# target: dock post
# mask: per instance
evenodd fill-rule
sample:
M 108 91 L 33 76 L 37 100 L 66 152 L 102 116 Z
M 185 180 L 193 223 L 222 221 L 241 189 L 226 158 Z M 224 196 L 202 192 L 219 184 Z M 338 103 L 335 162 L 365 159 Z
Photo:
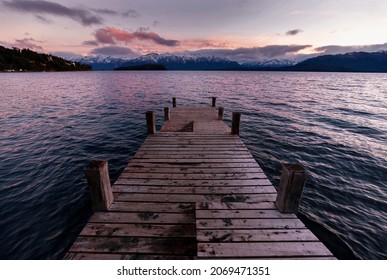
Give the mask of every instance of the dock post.
M 224 112 L 224 108 L 223 107 L 219 107 L 218 112 L 218 120 L 223 120 Z
M 148 134 L 154 134 L 156 133 L 155 120 L 155 112 L 153 111 L 148 111 L 146 112 L 146 116 L 147 130 Z
M 108 210 L 113 201 L 113 195 L 111 187 L 108 169 L 108 165 L 107 161 L 97 160 L 93 160 L 88 164 L 84 170 L 84 173 L 87 179 L 88 185 L 90 191 L 93 209 L 95 212 L 106 211 Z
M 232 123 L 231 134 L 234 134 L 239 135 L 239 130 L 240 132 L 239 126 L 240 128 L 240 123 L 241 113 L 239 112 L 233 112 L 232 115 Z
M 177 107 L 176 106 L 176 97 L 173 97 L 172 100 L 173 108 Z
M 216 97 L 212 97 L 212 107 L 216 107 Z
M 166 121 L 170 120 L 170 112 L 169 107 L 164 107 L 164 121 Z
M 306 182 L 307 176 L 305 169 L 301 165 L 295 164 L 283 164 L 280 183 L 275 204 L 280 212 L 285 213 L 293 213 L 297 214 L 304 186 Z

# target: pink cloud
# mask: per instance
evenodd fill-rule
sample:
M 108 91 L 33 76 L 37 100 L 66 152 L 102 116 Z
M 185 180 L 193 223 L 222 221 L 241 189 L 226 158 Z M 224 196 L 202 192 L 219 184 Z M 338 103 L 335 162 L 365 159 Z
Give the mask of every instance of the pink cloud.
M 96 41 L 100 43 L 109 44 L 125 43 L 129 43 L 135 40 L 140 40 L 151 41 L 159 45 L 168 46 L 173 47 L 179 45 L 179 41 L 175 40 L 166 39 L 153 32 L 147 31 L 142 30 L 144 29 L 140 29 L 135 32 L 129 32 L 113 27 L 102 28 L 97 30 L 95 34 Z

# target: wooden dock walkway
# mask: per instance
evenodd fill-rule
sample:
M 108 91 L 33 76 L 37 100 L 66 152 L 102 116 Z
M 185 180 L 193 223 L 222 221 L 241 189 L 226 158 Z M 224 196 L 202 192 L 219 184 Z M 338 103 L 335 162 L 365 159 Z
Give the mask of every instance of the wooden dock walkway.
M 333 255 L 294 214 L 280 213 L 275 205 L 277 192 L 237 134 L 230 134 L 230 129 L 218 116 L 217 110 L 213 107 L 188 107 L 178 106 L 167 113 L 169 118 L 159 132 L 149 135 L 112 187 L 114 199 L 106 211 L 94 213 L 66 255 L 65 259 L 212 259 L 216 258 L 289 259 L 333 259 Z

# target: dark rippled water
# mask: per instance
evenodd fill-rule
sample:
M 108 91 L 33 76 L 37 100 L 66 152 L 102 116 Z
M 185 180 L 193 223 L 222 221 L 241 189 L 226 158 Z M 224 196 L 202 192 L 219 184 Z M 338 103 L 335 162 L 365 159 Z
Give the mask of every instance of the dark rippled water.
M 0 73 L 0 259 L 52 259 L 61 258 L 91 214 L 86 181 L 83 175 L 83 168 L 90 159 L 105 159 L 109 161 L 111 179 L 115 180 L 128 161 L 146 137 L 144 115 L 145 110 L 156 110 L 158 128 L 162 123 L 162 108 L 169 105 L 172 96 L 177 96 L 179 104 L 195 105 L 209 104 L 211 95 L 217 96 L 219 105 L 224 105 L 226 122 L 230 122 L 231 111 L 242 111 L 241 136 L 274 184 L 278 185 L 282 162 L 299 162 L 307 168 L 310 176 L 303 197 L 300 211 L 336 234 L 349 245 L 358 256 L 365 259 L 387 259 L 387 78 L 386 74 L 225 72 L 167 72 L 118 72 L 56 73 Z

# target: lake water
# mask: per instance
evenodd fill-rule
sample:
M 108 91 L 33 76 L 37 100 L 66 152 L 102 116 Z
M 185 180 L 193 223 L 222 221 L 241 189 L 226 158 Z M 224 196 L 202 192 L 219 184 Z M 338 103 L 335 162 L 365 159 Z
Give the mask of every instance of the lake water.
M 170 106 L 172 96 L 176 96 L 178 104 L 193 105 L 210 104 L 212 95 L 218 97 L 217 105 L 225 107 L 225 122 L 230 123 L 232 110 L 242 112 L 241 137 L 272 182 L 277 186 L 283 161 L 299 163 L 306 167 L 310 175 L 299 211 L 337 235 L 360 257 L 366 259 L 387 259 L 387 74 L 318 73 L 256 72 L 165 72 L 89 72 L 67 73 L 0 73 L 0 259 L 61 259 L 91 214 L 89 196 L 82 168 L 92 159 L 108 159 L 113 182 L 146 137 L 145 110 L 156 110 L 157 128 L 162 126 L 163 107 Z

